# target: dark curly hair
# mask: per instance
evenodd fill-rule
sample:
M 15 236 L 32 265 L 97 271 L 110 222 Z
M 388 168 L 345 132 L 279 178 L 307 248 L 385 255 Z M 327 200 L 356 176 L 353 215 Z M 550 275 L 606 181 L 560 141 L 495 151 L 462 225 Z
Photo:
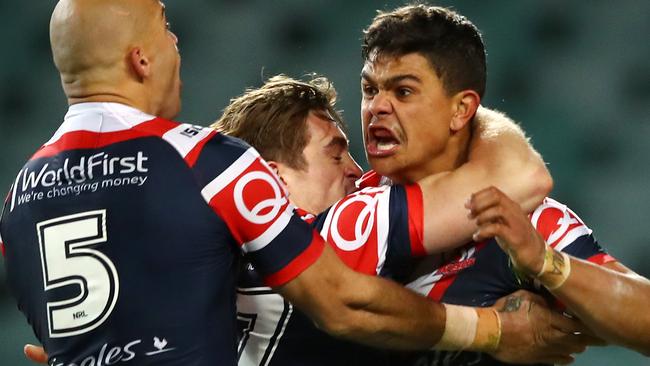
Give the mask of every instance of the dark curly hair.
M 485 91 L 486 79 L 486 59 L 485 48 L 479 31 L 475 25 L 463 16 L 447 8 L 417 4 L 398 8 L 389 12 L 379 11 L 371 24 L 364 32 L 362 43 L 362 56 L 366 62 L 377 56 L 399 57 L 411 53 L 418 53 L 425 57 L 442 82 L 448 95 L 452 95 L 462 90 L 470 89 L 476 91 L 482 98 Z

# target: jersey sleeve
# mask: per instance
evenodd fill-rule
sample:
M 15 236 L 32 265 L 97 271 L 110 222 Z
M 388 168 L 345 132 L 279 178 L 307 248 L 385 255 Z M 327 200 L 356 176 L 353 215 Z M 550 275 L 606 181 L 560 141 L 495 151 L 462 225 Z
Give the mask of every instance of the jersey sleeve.
M 192 168 L 201 188 L 201 194 L 208 205 L 225 223 L 242 252 L 248 254 L 256 268 L 263 274 L 266 283 L 271 286 L 278 286 L 290 281 L 316 261 L 323 249 L 323 241 L 311 228 L 298 217 L 293 214 L 293 206 L 289 204 L 285 191 L 278 178 L 256 151 L 240 140 L 218 134 L 214 134 L 204 145 L 200 152 L 195 152 L 195 161 Z
M 594 237 L 592 231 L 571 209 L 557 201 L 547 197 L 542 204 L 531 214 L 531 221 L 537 230 L 541 233 L 547 244 L 557 250 L 565 252 L 577 258 L 583 259 L 599 265 L 615 261 L 617 260 L 611 256 L 602 248 Z
M 332 246 L 344 263 L 354 270 L 371 275 L 382 274 L 388 264 L 399 259 L 411 258 L 418 250 L 413 248 L 421 247 L 422 219 L 421 194 L 417 186 L 382 186 L 366 188 L 347 196 L 319 215 L 313 223 L 321 235 Z

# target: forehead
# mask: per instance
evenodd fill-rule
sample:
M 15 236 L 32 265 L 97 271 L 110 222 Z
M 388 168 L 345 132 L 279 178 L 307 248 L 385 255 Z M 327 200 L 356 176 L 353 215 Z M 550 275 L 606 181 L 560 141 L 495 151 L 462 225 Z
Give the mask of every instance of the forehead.
M 429 76 L 435 76 L 435 72 L 426 58 L 418 53 L 413 53 L 397 56 L 372 52 L 364 64 L 362 72 L 362 77 L 376 79 L 378 81 L 392 77 L 396 75 L 412 75 L 422 80 L 426 79 Z
M 329 114 L 325 111 L 315 111 L 311 110 L 306 119 L 307 128 L 309 141 L 308 144 L 330 143 L 334 139 L 342 139 L 347 142 L 347 138 L 345 134 Z

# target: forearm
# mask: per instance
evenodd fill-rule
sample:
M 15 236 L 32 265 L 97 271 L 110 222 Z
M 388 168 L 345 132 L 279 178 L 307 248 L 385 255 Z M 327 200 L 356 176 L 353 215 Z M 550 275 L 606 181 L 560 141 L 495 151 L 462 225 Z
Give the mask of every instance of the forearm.
M 444 346 L 448 349 L 482 349 L 489 347 L 485 336 L 500 332 L 498 317 L 491 311 L 477 311 L 472 308 L 453 309 L 449 314 L 446 306 L 432 301 L 409 290 L 393 282 L 377 277 L 359 274 L 344 266 L 335 256 L 332 250 L 327 248 L 319 260 L 296 279 L 278 290 L 295 305 L 309 315 L 319 327 L 332 335 L 382 348 L 421 350 Z M 470 324 L 459 332 L 448 324 L 457 324 L 464 321 Z M 476 330 L 472 333 L 471 323 Z
M 494 351 L 499 344 L 500 324 L 498 315 L 494 309 L 458 306 L 435 303 L 396 284 L 376 277 L 364 276 L 369 280 L 381 282 L 380 286 L 368 283 L 377 290 L 374 295 L 363 298 L 363 304 L 352 302 L 345 305 L 351 313 L 344 331 L 337 335 L 350 340 L 360 341 L 373 346 L 383 348 L 389 347 L 395 349 L 426 349 L 451 350 L 455 351 L 464 349 L 476 351 Z M 371 324 L 370 328 L 363 324 Z
M 571 257 L 570 262 L 570 274 L 564 283 L 557 289 L 551 290 L 552 294 L 562 301 L 570 311 L 583 321 L 595 334 L 609 342 L 616 343 L 636 350 L 650 356 L 650 317 L 647 308 L 650 303 L 650 281 L 628 270 L 619 264 L 613 264 L 610 269 Z

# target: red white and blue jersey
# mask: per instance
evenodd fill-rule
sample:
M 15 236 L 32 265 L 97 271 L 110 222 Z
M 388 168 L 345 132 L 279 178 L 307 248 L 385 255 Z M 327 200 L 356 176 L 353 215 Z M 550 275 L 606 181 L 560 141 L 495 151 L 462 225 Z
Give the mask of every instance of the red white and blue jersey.
M 517 276 L 508 257 L 500 248 L 494 239 L 477 243 L 471 243 L 450 254 L 428 257 L 418 264 L 412 279 L 406 286 L 438 302 L 479 307 L 491 306 L 500 298 L 518 290 L 523 289 L 542 294 L 550 299 L 550 295 L 540 285 Z M 547 197 L 542 204 L 530 215 L 531 222 L 550 246 L 573 256 L 601 265 L 615 260 L 604 251 L 594 238 L 592 232 L 576 214 L 566 206 Z M 471 352 L 457 352 L 434 351 L 423 353 L 410 353 L 396 354 L 392 356 L 394 365 L 423 365 L 434 366 L 457 365 L 505 365 L 486 354 Z
M 415 186 L 388 186 L 367 188 L 345 197 L 326 211 L 317 216 L 301 213 L 304 219 L 312 224 L 334 249 L 343 262 L 356 271 L 371 275 L 394 277 L 410 273 L 410 267 L 405 266 L 411 257 L 422 253 L 422 199 L 419 187 Z M 253 265 L 247 264 L 242 270 L 238 288 L 237 301 L 238 320 L 240 321 L 239 366 L 280 365 L 367 365 L 380 366 L 388 360 L 377 350 L 333 338 L 316 328 L 311 320 L 269 288 L 262 285 Z
M 293 279 L 317 259 L 323 249 L 323 241 L 311 227 L 295 216 L 278 179 L 254 150 L 240 140 L 221 135 L 214 130 L 157 118 L 121 104 L 109 103 L 85 103 L 71 106 L 60 129 L 20 170 L 5 202 L 0 225 L 9 287 L 38 338 L 49 353 L 51 365 L 235 365 L 237 348 L 235 299 L 236 277 L 241 254 L 246 253 L 268 286 L 279 286 Z

